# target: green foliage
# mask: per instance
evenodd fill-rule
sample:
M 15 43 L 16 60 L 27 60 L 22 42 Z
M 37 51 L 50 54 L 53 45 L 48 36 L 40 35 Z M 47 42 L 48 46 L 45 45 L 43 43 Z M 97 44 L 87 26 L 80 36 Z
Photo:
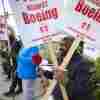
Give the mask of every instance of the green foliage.
M 97 80 L 100 80 L 100 57 L 98 57 L 95 62 L 96 68 L 96 76 Z
M 96 80 L 99 81 L 100 79 L 100 57 L 98 57 L 95 62 L 96 68 Z M 98 86 L 95 92 L 96 96 L 96 100 L 100 100 L 100 87 Z
M 95 91 L 96 99 L 96 100 L 100 100 L 100 89 L 98 89 Z

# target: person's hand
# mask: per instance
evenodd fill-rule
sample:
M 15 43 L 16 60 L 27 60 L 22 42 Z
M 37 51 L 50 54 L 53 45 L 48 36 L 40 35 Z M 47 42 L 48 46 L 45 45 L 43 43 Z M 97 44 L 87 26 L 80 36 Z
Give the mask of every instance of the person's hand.
M 55 72 L 54 78 L 58 80 L 64 80 L 64 71 L 62 67 L 58 67 Z

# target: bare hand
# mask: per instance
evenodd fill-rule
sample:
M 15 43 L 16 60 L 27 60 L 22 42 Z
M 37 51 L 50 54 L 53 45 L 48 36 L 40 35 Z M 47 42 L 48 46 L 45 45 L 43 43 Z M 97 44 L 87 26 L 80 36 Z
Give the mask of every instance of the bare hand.
M 58 67 L 58 69 L 56 69 L 54 78 L 58 80 L 64 80 L 64 70 L 62 68 Z

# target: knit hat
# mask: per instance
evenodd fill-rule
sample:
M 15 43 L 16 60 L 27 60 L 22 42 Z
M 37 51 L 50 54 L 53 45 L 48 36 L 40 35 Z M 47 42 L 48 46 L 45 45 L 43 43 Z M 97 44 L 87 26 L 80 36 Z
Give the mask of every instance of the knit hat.
M 32 63 L 34 64 L 38 64 L 39 65 L 42 61 L 42 57 L 38 54 L 34 55 L 32 57 Z

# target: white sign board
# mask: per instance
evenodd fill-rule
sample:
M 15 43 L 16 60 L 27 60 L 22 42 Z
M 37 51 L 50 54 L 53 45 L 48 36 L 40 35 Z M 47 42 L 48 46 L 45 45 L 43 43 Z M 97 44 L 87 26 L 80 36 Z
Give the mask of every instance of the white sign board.
M 92 44 L 96 47 L 100 49 L 100 8 L 99 10 L 100 6 L 100 0 L 66 0 L 66 4 L 65 5 L 66 7 L 64 13 L 64 18 L 59 25 L 58 23 L 56 27 L 60 27 L 58 28 L 61 29 L 67 32 L 76 37 L 81 34 L 84 34 L 86 38 L 85 37 L 85 41 Z
M 0 40 L 7 40 L 7 27 L 5 21 L 6 23 L 5 19 L 6 21 L 6 17 L 4 16 L 0 16 Z
M 60 37 L 64 35 L 61 31 L 56 28 L 55 29 L 55 24 L 59 23 L 60 21 L 61 23 L 62 17 L 63 19 L 62 12 L 64 8 L 64 1 L 60 0 L 9 0 L 9 3 L 12 8 L 14 12 L 17 16 L 17 20 L 18 30 L 21 35 L 23 43 L 24 43 L 24 46 L 28 46 L 40 44 L 47 40 L 48 36 L 49 37 L 55 38 Z M 47 35 L 44 33 L 48 33 L 48 35 Z
M 10 3 L 12 8 L 13 8 L 14 12 L 16 12 L 17 16 L 18 27 L 20 34 L 21 32 L 22 39 L 26 47 L 27 46 L 31 45 L 40 44 L 47 39 L 48 36 L 54 37 L 53 38 L 57 36 L 57 37 L 61 37 L 61 35 L 63 35 L 62 32 L 59 32 L 59 30 L 65 31 L 67 33 L 71 34 L 71 35 L 76 37 L 80 35 L 80 34 L 84 34 L 85 36 L 85 41 L 94 45 L 95 47 L 100 48 L 99 43 L 100 45 L 100 9 L 99 11 L 100 5 L 100 0 L 60 0 L 9 0 Z M 46 32 L 50 35 L 46 36 L 42 35 Z M 60 33 L 62 33 L 61 34 L 57 34 Z

